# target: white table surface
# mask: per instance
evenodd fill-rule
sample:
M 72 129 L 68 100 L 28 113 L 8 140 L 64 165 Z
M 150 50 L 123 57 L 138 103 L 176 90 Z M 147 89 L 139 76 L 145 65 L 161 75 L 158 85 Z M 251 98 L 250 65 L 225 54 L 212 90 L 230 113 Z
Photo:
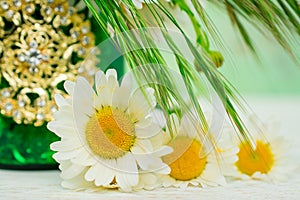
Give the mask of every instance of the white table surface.
M 274 97 L 246 98 L 253 109 L 262 120 L 272 120 L 280 124 L 280 129 L 278 129 L 278 133 L 286 135 L 287 140 L 291 143 L 291 151 L 294 152 L 292 156 L 292 161 L 297 167 L 294 173 L 288 181 L 275 184 L 257 181 L 237 181 L 229 183 L 226 187 L 197 188 L 188 188 L 184 190 L 172 188 L 164 189 L 160 189 L 153 191 L 142 191 L 134 193 L 123 193 L 116 191 L 109 191 L 97 193 L 87 192 L 77 192 L 64 189 L 60 186 L 60 179 L 58 171 L 20 171 L 0 170 L 0 199 L 67 199 L 73 200 L 78 199 L 134 199 L 144 200 L 149 199 L 168 199 L 172 200 L 177 199 L 300 199 L 300 127 L 300 97 Z

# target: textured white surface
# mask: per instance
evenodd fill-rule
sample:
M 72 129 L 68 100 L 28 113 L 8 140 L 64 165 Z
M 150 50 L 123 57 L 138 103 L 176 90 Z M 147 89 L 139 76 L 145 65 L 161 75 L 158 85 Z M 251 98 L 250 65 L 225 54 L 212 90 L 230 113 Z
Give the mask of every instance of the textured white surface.
M 76 192 L 64 189 L 60 187 L 59 171 L 20 171 L 0 170 L 0 200 L 13 199 L 98 199 L 96 200 L 105 199 L 166 199 L 218 199 L 300 199 L 300 127 L 300 97 L 281 98 L 277 97 L 275 98 L 250 98 L 246 99 L 262 121 L 271 120 L 279 124 L 278 133 L 286 135 L 286 137 L 291 144 L 292 160 L 297 167 L 290 179 L 286 182 L 274 184 L 257 181 L 236 181 L 229 183 L 226 187 L 203 188 L 188 188 L 185 190 L 171 188 L 167 189 L 161 189 L 153 191 L 143 191 L 136 193 L 123 193 L 116 191 L 109 191 L 97 193 L 87 192 Z

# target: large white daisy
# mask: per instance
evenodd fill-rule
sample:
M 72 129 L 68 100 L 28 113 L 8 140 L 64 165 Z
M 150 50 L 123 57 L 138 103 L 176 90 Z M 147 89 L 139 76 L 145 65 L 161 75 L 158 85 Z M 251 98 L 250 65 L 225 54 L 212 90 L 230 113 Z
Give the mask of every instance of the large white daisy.
M 95 91 L 84 78 L 79 77 L 75 83 L 67 81 L 64 86 L 70 97 L 65 99 L 58 94 L 55 99 L 59 109 L 55 114 L 55 120 L 48 123 L 48 128 L 60 137 L 62 140 L 51 144 L 51 149 L 58 152 L 53 156 L 61 165 L 62 175 L 60 176 L 64 179 L 63 186 L 74 189 L 84 188 L 92 183 L 96 187 L 117 187 L 122 190 L 129 191 L 138 184 L 140 173 L 142 171 L 156 171 L 167 175 L 170 171 L 169 167 L 163 163 L 160 157 L 172 151 L 171 147 L 163 146 L 154 149 L 149 138 L 161 131 L 160 127 L 154 123 L 149 115 L 156 104 L 153 88 L 145 88 L 145 93 L 138 89 L 132 95 L 132 81 L 130 76 L 125 76 L 119 86 L 117 78 L 117 74 L 115 70 L 110 69 L 105 74 L 101 71 L 97 72 L 95 78 Z
M 174 122 L 172 128 L 173 138 L 170 137 L 170 130 L 167 128 L 166 134 L 161 139 L 156 141 L 161 141 L 165 144 L 167 144 L 173 148 L 173 152 L 163 157 L 163 161 L 168 164 L 171 169 L 170 175 L 161 175 L 162 186 L 167 187 L 171 186 L 184 188 L 190 185 L 196 186 L 199 185 L 203 187 L 210 186 L 224 185 L 226 183 L 220 167 L 223 161 L 230 162 L 235 162 L 236 160 L 235 155 L 236 151 L 227 151 L 226 145 L 221 145 L 215 146 L 215 150 L 208 150 L 208 145 L 204 145 L 202 141 L 199 137 L 199 133 L 203 135 L 198 122 L 192 122 L 191 118 L 186 115 L 183 116 L 180 123 L 176 115 L 171 115 L 172 122 Z

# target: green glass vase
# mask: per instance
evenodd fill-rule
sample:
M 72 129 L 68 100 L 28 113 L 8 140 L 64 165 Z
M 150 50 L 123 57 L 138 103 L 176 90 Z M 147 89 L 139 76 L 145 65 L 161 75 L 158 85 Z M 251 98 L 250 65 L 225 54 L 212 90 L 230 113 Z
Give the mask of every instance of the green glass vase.
M 57 136 L 49 131 L 47 129 L 45 124 L 41 126 L 37 127 L 30 125 L 21 124 L 17 124 L 10 118 L 0 115 L 0 168 L 9 169 L 27 169 L 31 170 L 46 169 L 56 169 L 57 165 L 55 161 L 52 157 L 53 153 L 50 149 L 50 144 L 53 142 L 58 140 Z

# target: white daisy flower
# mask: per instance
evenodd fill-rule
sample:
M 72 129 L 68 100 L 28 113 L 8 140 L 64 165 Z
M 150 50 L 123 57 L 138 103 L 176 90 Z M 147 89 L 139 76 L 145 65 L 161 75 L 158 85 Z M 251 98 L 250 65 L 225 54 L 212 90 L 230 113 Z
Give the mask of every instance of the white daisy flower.
M 62 140 L 51 144 L 51 149 L 58 152 L 53 156 L 61 165 L 63 184 L 64 187 L 75 189 L 84 188 L 92 183 L 96 187 L 117 187 L 125 191 L 129 191 L 138 184 L 140 173 L 142 171 L 156 171 L 167 175 L 170 171 L 169 167 L 163 163 L 160 157 L 172 151 L 170 147 L 164 146 L 154 149 L 149 138 L 154 135 L 160 132 L 161 128 L 153 122 L 149 114 L 156 104 L 153 88 L 145 88 L 146 94 L 139 90 L 135 91 L 131 96 L 132 84 L 131 76 L 125 76 L 121 84 L 118 83 L 116 71 L 111 69 L 105 74 L 101 71 L 97 72 L 95 78 L 95 92 L 92 87 L 84 78 L 80 77 L 77 79 L 76 83 L 67 81 L 64 86 L 70 97 L 66 99 L 59 95 L 56 95 L 55 99 L 59 109 L 55 114 L 55 120 L 48 123 L 48 128 L 60 137 Z
M 263 134 L 253 134 L 253 141 L 254 151 L 249 143 L 238 141 L 234 141 L 239 148 L 239 152 L 237 153 L 238 159 L 231 167 L 231 169 L 227 169 L 226 174 L 234 178 L 237 178 L 245 180 L 250 179 L 255 179 L 268 181 L 275 182 L 279 181 L 283 181 L 287 179 L 289 173 L 293 170 L 293 166 L 289 162 L 289 155 L 287 142 L 285 141 L 283 137 L 266 132 Z
M 182 118 L 180 123 L 177 117 L 174 113 L 171 117 L 173 121 L 172 133 L 174 134 L 173 139 L 170 138 L 170 132 L 168 128 L 164 137 L 156 141 L 161 141 L 165 144 L 167 144 L 173 148 L 173 152 L 163 157 L 163 161 L 168 164 L 171 169 L 170 175 L 161 175 L 162 186 L 167 187 L 173 186 L 176 187 L 184 188 L 189 185 L 206 187 L 207 186 L 214 186 L 226 184 L 225 179 L 221 172 L 220 166 L 222 160 L 226 160 L 233 162 L 237 161 L 234 157 L 235 151 L 227 153 L 225 146 L 217 148 L 217 152 L 214 151 L 208 152 L 206 146 L 201 141 L 198 134 L 203 134 L 198 123 L 192 123 L 190 119 L 185 114 Z

